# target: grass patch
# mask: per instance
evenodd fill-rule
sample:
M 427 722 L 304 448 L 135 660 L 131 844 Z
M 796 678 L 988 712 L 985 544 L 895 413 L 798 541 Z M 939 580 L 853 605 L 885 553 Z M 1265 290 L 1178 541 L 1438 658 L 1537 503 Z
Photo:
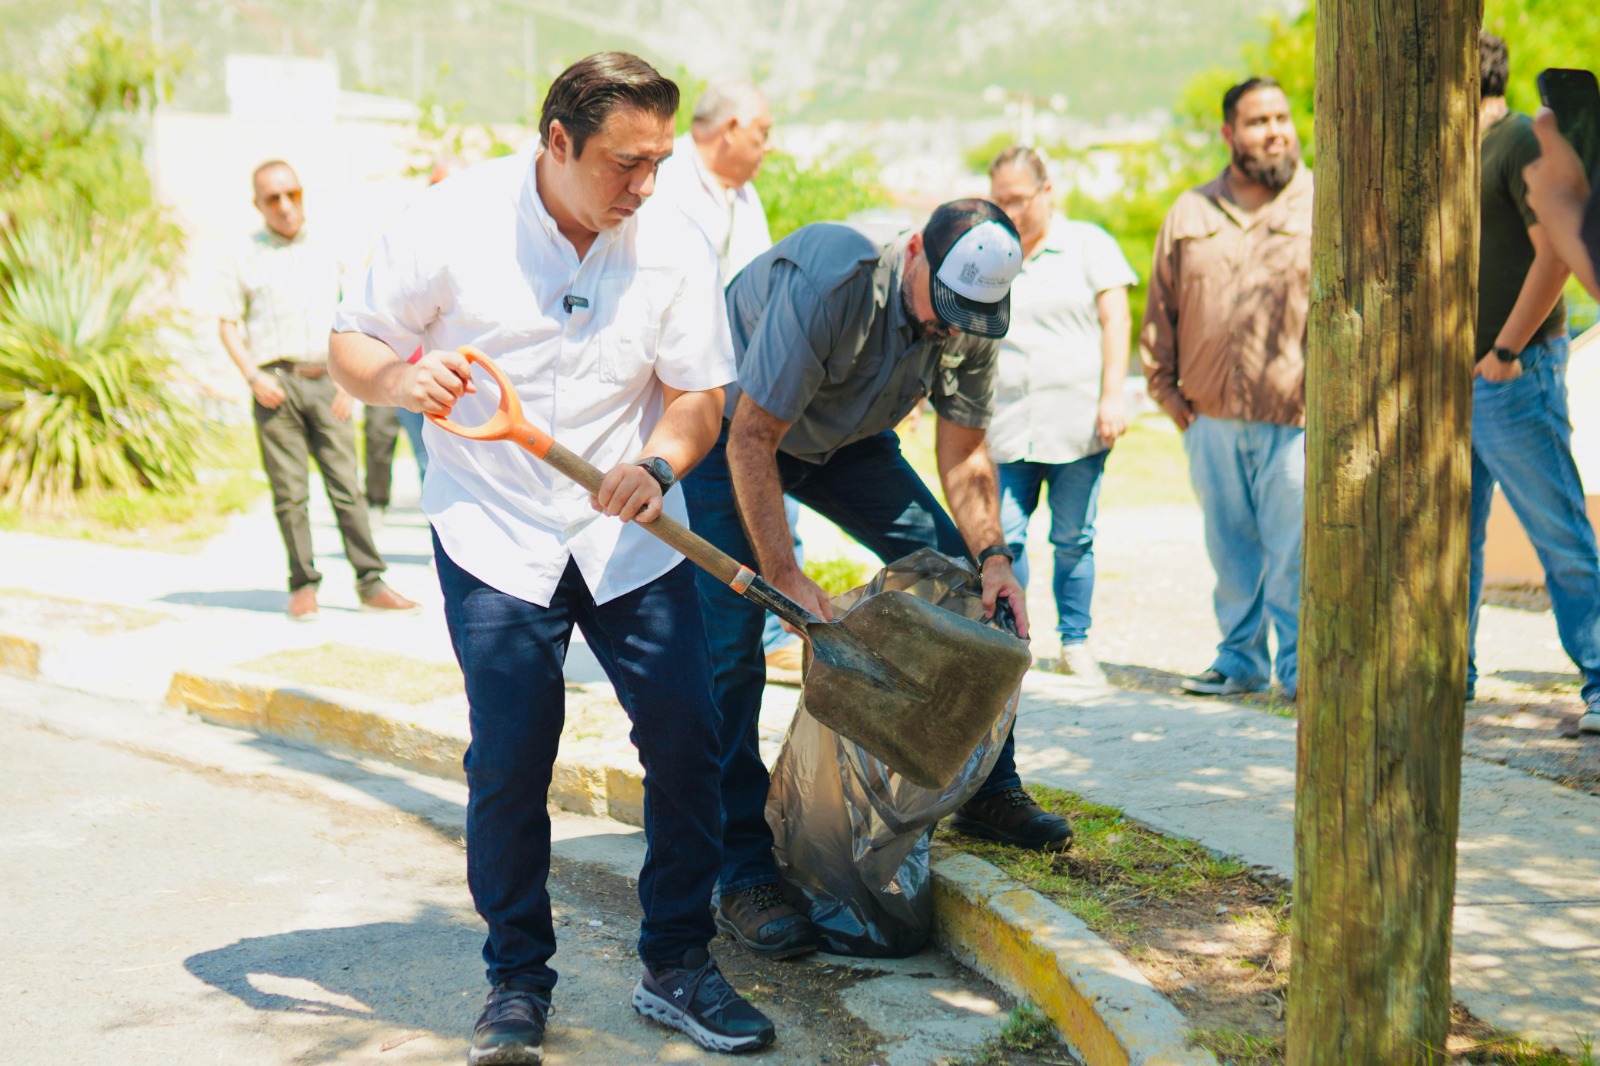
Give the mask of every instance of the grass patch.
M 438 698 L 461 694 L 464 690 L 460 670 L 454 663 L 421 661 L 401 655 L 340 644 L 325 644 L 311 649 L 289 649 L 237 664 L 238 668 L 302 684 L 322 686 L 362 692 L 388 700 L 415 705 L 426 703 Z
M 1198 502 L 1190 485 L 1187 459 L 1180 434 L 1173 423 L 1163 414 L 1147 414 L 1134 421 L 1129 430 L 1114 446 L 1107 461 L 1099 502 L 1100 509 L 1175 504 L 1197 506 Z
M 997 1066 L 1018 1061 L 1017 1056 L 1020 1052 L 1028 1063 L 1053 1063 L 1059 1060 L 1040 1058 L 1036 1053 L 1060 1050 L 1059 1039 L 1054 1025 L 1032 1005 L 1024 1003 L 1013 1009 L 1008 1016 L 1002 1031 L 977 1051 L 974 1057 L 958 1060 L 951 1066 Z
M 1037 803 L 1070 819 L 1075 832 L 1073 850 L 1064 856 L 1025 851 L 944 833 L 945 840 L 998 866 L 1001 870 L 1068 909 L 1098 933 L 1131 934 L 1133 927 L 1125 913 L 1131 906 L 1149 903 L 1174 903 L 1203 890 L 1210 891 L 1221 885 L 1232 887 L 1248 881 L 1248 868 L 1238 860 L 1219 857 L 1195 842 L 1166 837 L 1128 820 L 1120 809 L 1090 803 L 1071 793 L 1043 786 L 1030 786 Z
M 1215 1029 L 1190 1033 L 1188 1040 L 1189 1046 L 1203 1049 L 1212 1053 L 1221 1062 L 1238 1066 L 1267 1066 L 1284 1061 L 1285 1048 L 1283 1040 L 1260 1036 L 1228 1028 Z
M 0 506 L 0 529 L 62 538 L 85 539 L 110 544 L 179 553 L 197 553 L 211 537 L 223 531 L 230 516 L 245 511 L 267 488 L 261 469 L 253 426 L 224 426 L 217 431 L 213 445 L 204 451 L 198 484 L 181 491 L 127 490 L 80 497 L 71 511 L 45 514 L 25 512 L 13 506 Z
M 807 560 L 803 568 L 806 575 L 820 586 L 830 597 L 839 595 L 864 584 L 873 574 L 864 563 L 845 557 L 836 557 L 831 559 Z

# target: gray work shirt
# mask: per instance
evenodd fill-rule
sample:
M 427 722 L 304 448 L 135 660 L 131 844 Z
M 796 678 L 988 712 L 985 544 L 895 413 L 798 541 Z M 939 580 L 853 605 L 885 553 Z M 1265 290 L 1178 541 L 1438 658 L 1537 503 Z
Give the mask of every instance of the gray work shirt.
M 986 429 L 992 412 L 997 342 L 961 334 L 947 340 L 917 341 L 904 307 L 901 289 L 907 236 L 880 248 L 849 226 L 819 222 L 801 228 L 752 261 L 727 287 L 727 301 L 738 371 L 737 387 L 729 385 L 726 413 L 731 418 L 741 390 L 772 416 L 792 424 L 779 447 L 786 455 L 819 464 L 846 445 L 894 428 L 926 394 L 939 415 L 963 427 Z

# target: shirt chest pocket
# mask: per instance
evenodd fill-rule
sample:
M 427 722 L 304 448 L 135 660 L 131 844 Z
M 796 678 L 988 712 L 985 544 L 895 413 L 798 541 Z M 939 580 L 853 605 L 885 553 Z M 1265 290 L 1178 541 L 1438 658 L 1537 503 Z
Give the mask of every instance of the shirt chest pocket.
M 633 276 L 602 278 L 598 290 L 599 304 L 593 309 L 602 322 L 597 338 L 600 378 L 605 383 L 619 385 L 636 383 L 653 372 L 663 307 L 656 291 L 660 286 L 645 270 Z

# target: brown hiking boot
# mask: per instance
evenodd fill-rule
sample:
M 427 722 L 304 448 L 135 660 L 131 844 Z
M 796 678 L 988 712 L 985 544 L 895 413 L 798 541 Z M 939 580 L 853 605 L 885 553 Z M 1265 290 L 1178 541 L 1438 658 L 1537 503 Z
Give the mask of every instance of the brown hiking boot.
M 817 950 L 816 931 L 810 920 L 787 903 L 775 884 L 769 883 L 722 895 L 717 901 L 715 920 L 719 929 L 731 936 L 752 951 L 771 958 L 782 959 L 805 954 Z
M 287 607 L 287 615 L 290 620 L 296 622 L 310 622 L 318 617 L 317 589 L 316 585 L 307 585 L 293 591 L 290 595 Z
M 1019 786 L 988 796 L 971 799 L 956 812 L 949 827 L 959 833 L 1031 850 L 1063 853 L 1070 849 L 1073 833 L 1066 818 L 1048 811 L 1036 804 L 1026 790 Z

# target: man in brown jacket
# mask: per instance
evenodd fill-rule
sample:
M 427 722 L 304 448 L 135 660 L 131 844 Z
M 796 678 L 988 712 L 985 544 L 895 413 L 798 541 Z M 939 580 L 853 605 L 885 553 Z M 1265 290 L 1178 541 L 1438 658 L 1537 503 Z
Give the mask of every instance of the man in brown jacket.
M 1217 695 L 1264 689 L 1275 673 L 1290 700 L 1297 691 L 1297 637 L 1304 502 L 1304 349 L 1309 299 L 1312 180 L 1300 162 L 1300 150 L 1286 95 L 1273 79 L 1254 77 L 1231 88 L 1224 97 L 1222 134 L 1232 153 L 1230 165 L 1217 179 L 1179 196 L 1158 235 L 1140 342 L 1149 393 L 1183 432 L 1192 483 L 1204 513 L 1206 545 L 1217 579 L 1213 604 L 1223 638 L 1211 668 L 1182 682 L 1191 693 Z M 1269 658 L 1268 628 L 1276 631 L 1276 660 Z

